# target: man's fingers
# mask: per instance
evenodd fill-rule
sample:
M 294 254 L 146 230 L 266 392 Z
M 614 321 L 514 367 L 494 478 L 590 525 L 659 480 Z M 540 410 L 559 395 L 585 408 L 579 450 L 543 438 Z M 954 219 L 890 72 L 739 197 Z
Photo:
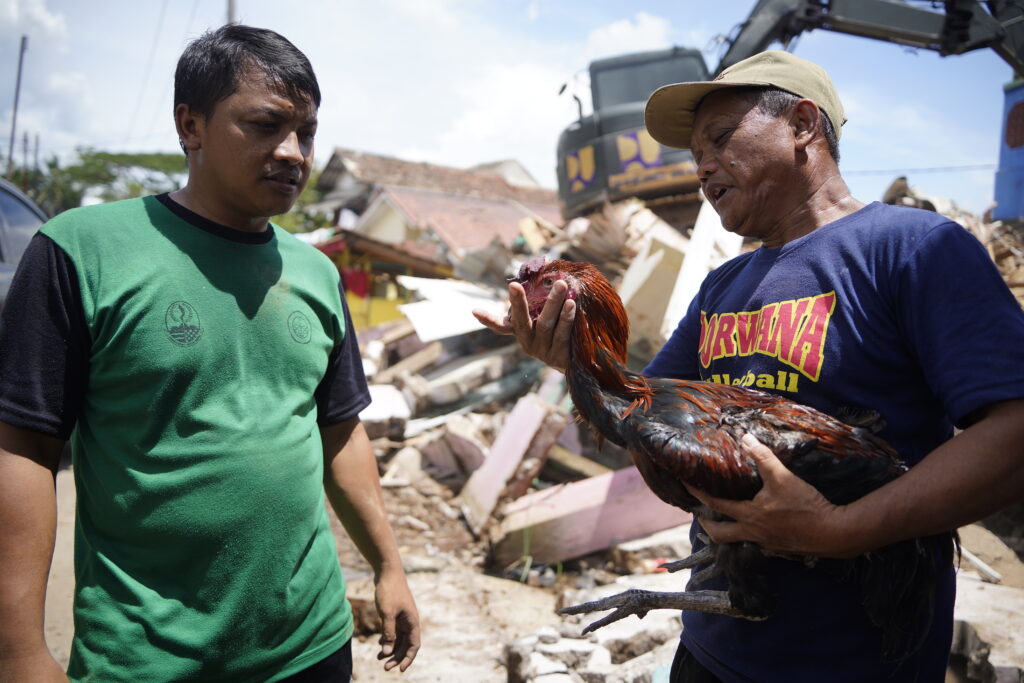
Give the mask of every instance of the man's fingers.
M 552 345 L 554 346 L 567 348 L 576 312 L 576 303 L 572 299 L 563 303 L 552 341 Z
M 382 620 L 382 633 L 379 639 L 379 643 L 381 647 L 380 651 L 377 656 L 378 660 L 387 658 L 393 654 L 396 640 L 395 621 L 393 614 L 381 614 Z
M 788 473 L 788 469 L 769 447 L 764 445 L 751 434 L 747 433 L 742 438 L 740 443 L 746 453 L 750 455 L 757 465 L 763 480 L 767 478 L 775 479 Z
M 384 665 L 385 670 L 389 671 L 397 666 L 403 672 L 411 665 L 419 650 L 419 627 L 415 620 L 409 619 L 404 613 L 394 620 L 397 636 L 393 636 L 390 640 L 386 640 L 386 635 L 382 635 L 380 641 L 382 647 L 377 659 L 391 658 Z
M 509 286 L 509 299 L 510 305 L 509 318 L 512 329 L 518 338 L 523 339 L 522 335 L 527 334 L 531 331 L 532 323 L 530 319 L 528 305 L 525 291 L 519 283 L 512 282 Z
M 710 539 L 718 543 L 726 543 L 741 540 L 745 540 L 742 534 L 741 525 L 735 522 L 725 521 L 717 521 L 701 518 L 700 523 L 701 527 Z
M 509 318 L 505 317 L 503 320 L 499 320 L 485 311 L 477 309 L 472 311 L 473 315 L 479 322 L 492 331 L 499 334 L 512 334 L 513 330 Z
M 684 484 L 689 493 L 695 497 L 702 503 L 713 510 L 720 513 L 732 517 L 737 505 L 743 505 L 745 501 L 739 501 L 715 497 L 702 490 Z M 702 519 L 702 525 L 704 524 Z
M 561 316 L 567 290 L 567 286 L 564 281 L 560 280 L 554 283 L 551 288 L 544 306 L 540 314 L 537 319 L 535 327 L 537 333 L 547 336 L 552 335 L 553 331 Z
M 418 624 L 414 623 L 405 625 L 406 631 L 400 639 L 399 646 L 392 660 L 399 668 L 403 673 L 413 662 L 418 652 L 420 639 Z M 385 669 L 390 669 L 386 665 Z

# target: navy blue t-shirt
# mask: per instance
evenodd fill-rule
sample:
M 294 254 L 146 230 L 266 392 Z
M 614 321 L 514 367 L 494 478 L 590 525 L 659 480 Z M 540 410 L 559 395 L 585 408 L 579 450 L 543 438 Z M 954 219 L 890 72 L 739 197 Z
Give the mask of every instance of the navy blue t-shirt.
M 970 422 L 972 413 L 995 402 L 1024 397 L 1024 315 L 979 241 L 957 224 L 931 212 L 874 203 L 776 249 L 763 248 L 737 257 L 710 273 L 672 337 L 644 371 L 647 375 L 744 385 L 773 392 L 831 414 L 847 408 L 877 410 L 887 423 L 881 434 L 911 466 Z M 896 670 L 872 655 L 880 651 L 878 630 L 868 622 L 855 588 L 796 562 L 773 558 L 769 571 L 780 599 L 775 615 L 761 622 L 684 611 L 683 642 L 702 664 L 724 681 L 852 681 L 942 680 L 951 640 L 955 583 L 951 567 L 942 572 L 929 639 L 915 658 Z

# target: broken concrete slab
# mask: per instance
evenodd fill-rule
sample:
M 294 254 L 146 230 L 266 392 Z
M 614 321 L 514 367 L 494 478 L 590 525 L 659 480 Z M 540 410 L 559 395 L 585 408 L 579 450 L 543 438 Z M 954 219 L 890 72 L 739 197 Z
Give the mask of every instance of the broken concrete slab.
M 985 583 L 976 574 L 962 569 L 957 576 L 957 594 L 954 612 L 956 626 L 952 653 L 966 657 L 968 664 L 968 673 L 973 679 L 987 683 L 1018 683 L 1024 679 L 1024 589 Z
M 444 483 L 454 490 L 460 490 L 471 474 L 483 464 L 490 447 L 477 423 L 465 416 L 455 415 L 436 433 L 438 437 L 421 447 L 424 460 L 424 468 L 434 479 Z
M 612 665 L 612 656 L 610 651 L 602 645 L 587 640 L 559 638 L 550 642 L 544 642 L 543 637 L 534 650 L 549 659 L 561 662 L 570 670 L 600 668 Z
M 629 317 L 631 332 L 631 345 L 641 356 L 650 357 L 664 345 L 682 317 L 709 271 L 740 252 L 743 237 L 726 231 L 709 203 L 703 202 L 700 208 L 696 223 L 689 239 L 667 223 L 658 220 L 647 232 L 640 252 L 631 262 L 618 289 Z
M 550 452 L 554 445 L 559 433 L 563 430 L 570 418 L 564 413 L 553 409 L 544 419 L 538 428 L 528 449 L 499 499 L 498 504 L 516 499 L 527 493 L 545 466 Z
M 455 401 L 488 382 L 496 380 L 506 375 L 519 364 L 522 358 L 521 351 L 518 345 L 509 345 L 504 347 L 457 359 L 450 363 L 422 374 L 428 383 L 427 388 L 427 398 L 431 405 L 443 405 Z
M 540 683 L 549 679 L 538 675 L 531 663 L 556 661 L 564 665 L 573 681 L 585 681 L 591 683 L 667 683 L 669 670 L 677 647 L 681 624 L 678 611 L 665 610 L 653 612 L 643 619 L 625 620 L 631 623 L 617 622 L 585 636 L 579 632 L 583 624 L 600 617 L 601 613 L 566 618 L 555 628 L 543 628 L 530 635 L 505 644 L 508 680 L 527 681 Z M 673 577 L 658 575 L 620 577 L 611 584 L 593 589 L 565 591 L 559 602 L 570 598 L 573 602 L 597 599 L 632 588 L 662 591 L 678 590 L 680 583 L 685 583 L 688 572 L 683 571 Z
M 359 417 L 365 428 L 370 439 L 385 437 L 398 441 L 404 438 L 405 425 L 411 417 L 410 407 L 402 393 L 395 386 L 380 384 L 370 384 L 369 389 L 372 403 L 360 413 Z
M 649 489 L 636 469 L 632 467 L 603 475 L 530 493 L 508 504 L 501 510 L 502 522 L 494 532 L 493 559 L 500 565 L 507 565 L 519 558 L 527 547 L 534 562 L 555 562 L 581 556 L 610 547 L 616 544 L 689 522 L 692 518 L 689 513 L 661 501 Z
M 483 329 L 483 327 L 472 314 L 473 309 L 481 309 L 498 316 L 503 315 L 506 305 L 506 298 L 495 290 L 483 287 L 471 282 L 400 275 L 397 279 L 401 285 L 407 289 L 416 291 L 424 300 L 399 306 L 399 310 L 409 319 L 423 343 Z
M 678 639 L 670 639 L 651 651 L 618 665 L 612 664 L 601 667 L 586 668 L 573 672 L 586 683 L 668 683 L 671 665 L 678 647 Z
M 408 446 L 401 449 L 392 456 L 381 478 L 381 486 L 388 487 L 407 486 L 424 476 L 421 452 L 416 448 Z
M 447 405 L 464 398 L 487 383 L 499 380 L 512 374 L 522 361 L 522 354 L 518 346 L 514 344 L 455 359 L 438 367 L 434 367 L 419 375 L 402 376 L 403 392 L 416 412 L 420 413 L 432 407 Z
M 437 362 L 442 356 L 444 348 L 440 341 L 434 341 L 391 366 L 377 372 L 373 377 L 374 383 L 385 384 L 392 382 L 403 373 L 416 373 Z
M 543 401 L 533 394 L 528 394 L 520 399 L 508 416 L 504 426 L 491 447 L 483 465 L 472 474 L 459 496 L 458 501 L 471 530 L 478 536 L 490 517 L 503 491 L 532 445 L 535 437 L 548 415 L 556 410 L 554 406 Z

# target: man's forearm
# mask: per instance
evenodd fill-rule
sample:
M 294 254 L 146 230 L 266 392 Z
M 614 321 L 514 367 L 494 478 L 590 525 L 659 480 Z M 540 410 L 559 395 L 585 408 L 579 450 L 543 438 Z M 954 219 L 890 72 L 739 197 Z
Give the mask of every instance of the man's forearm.
M 979 520 L 1024 497 L 1024 399 L 995 404 L 979 421 L 935 450 L 904 476 L 846 507 L 849 520 L 843 525 L 860 536 L 854 543 L 867 549 L 911 537 L 927 535 L 955 528 Z
M 401 568 L 396 542 L 386 515 L 376 462 L 364 427 L 357 421 L 326 427 L 321 430 L 325 452 L 324 484 L 328 499 L 352 540 L 378 576 L 389 567 Z
M 703 527 L 715 542 L 752 541 L 774 552 L 832 557 L 851 557 L 905 539 L 941 533 L 981 519 L 1024 496 L 1024 399 L 992 405 L 974 425 L 938 448 L 907 473 L 848 505 L 833 505 L 821 493 L 789 471 L 767 447 L 756 442 L 744 446 L 757 463 L 764 486 L 749 502 L 723 499 L 690 489 L 703 503 L 734 521 L 701 520 Z
M 53 551 L 56 526 L 55 472 L 61 446 L 59 441 L 0 423 L 0 530 L 0 617 L 0 659 L 5 660 L 30 656 L 46 650 L 43 627 L 46 586 Z

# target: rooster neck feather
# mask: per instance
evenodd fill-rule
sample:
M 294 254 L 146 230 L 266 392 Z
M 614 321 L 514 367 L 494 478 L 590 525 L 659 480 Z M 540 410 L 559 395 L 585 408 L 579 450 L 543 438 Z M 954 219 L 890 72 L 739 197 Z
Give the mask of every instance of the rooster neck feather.
M 629 333 L 628 316 L 617 293 L 607 280 L 591 264 L 556 261 L 548 266 L 564 274 L 569 285 L 574 291 L 578 310 L 570 340 L 570 373 L 584 372 L 594 377 L 603 389 L 623 395 L 632 402 L 624 417 L 639 407 L 648 408 L 653 398 L 653 391 L 642 377 L 624 372 L 627 356 Z

